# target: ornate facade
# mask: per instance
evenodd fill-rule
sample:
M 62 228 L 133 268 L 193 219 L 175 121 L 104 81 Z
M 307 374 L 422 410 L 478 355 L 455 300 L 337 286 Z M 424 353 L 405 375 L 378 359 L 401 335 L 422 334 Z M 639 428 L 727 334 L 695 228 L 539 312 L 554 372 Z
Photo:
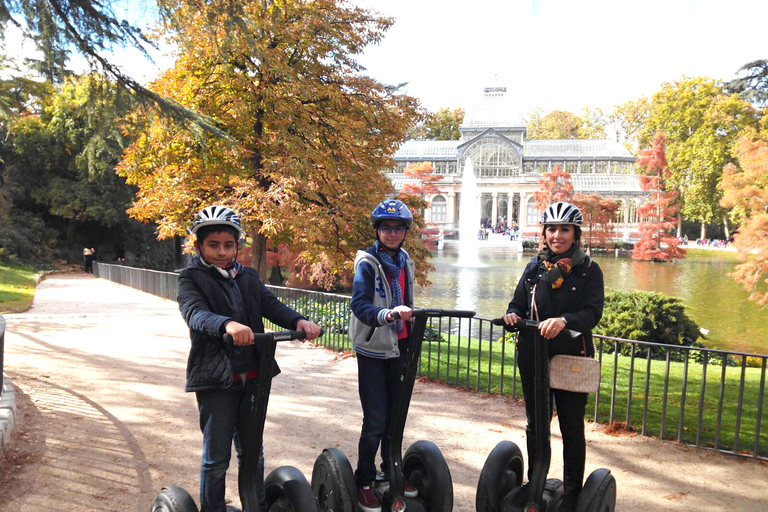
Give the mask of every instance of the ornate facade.
M 477 197 L 472 199 L 481 204 L 481 215 L 496 224 L 505 221 L 509 226 L 517 224 L 524 235 L 535 232 L 540 214 L 536 208 L 533 195 L 540 187 L 541 176 L 558 165 L 570 174 L 575 191 L 582 193 L 595 193 L 612 198 L 621 204 L 616 220 L 617 235 L 624 238 L 634 237 L 638 221 L 637 208 L 646 201 L 647 194 L 641 189 L 635 170 L 635 158 L 622 144 L 608 140 L 532 140 L 526 138 L 526 126 L 522 117 L 514 114 L 505 95 L 506 87 L 486 88 L 480 101 L 467 111 L 460 129 L 462 139 L 454 141 L 407 140 L 394 155 L 396 166 L 389 175 L 398 190 L 411 179 L 402 174 L 407 166 L 428 161 L 443 179 L 436 183 L 439 193 L 426 197 L 429 207 L 425 213 L 427 221 L 445 229 L 457 228 L 461 193 L 462 174 L 467 158 L 471 159 L 477 182 Z

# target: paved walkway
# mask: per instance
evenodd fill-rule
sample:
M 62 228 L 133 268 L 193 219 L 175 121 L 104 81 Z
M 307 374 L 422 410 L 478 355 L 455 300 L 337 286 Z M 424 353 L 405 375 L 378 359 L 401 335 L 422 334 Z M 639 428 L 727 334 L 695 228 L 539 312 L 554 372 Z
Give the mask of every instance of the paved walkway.
M 0 512 L 62 512 L 145 511 L 163 484 L 181 485 L 196 495 L 200 445 L 194 396 L 183 392 L 188 332 L 174 303 L 83 274 L 53 275 L 40 283 L 31 311 L 7 316 L 5 369 L 20 395 L 31 404 L 17 423 L 36 418 L 41 430 L 25 434 L 40 440 L 39 464 L 14 486 L 28 481 L 29 489 L 9 502 L 0 501 Z M 618 510 L 623 511 L 763 511 L 768 510 L 768 465 L 639 436 L 606 436 L 599 425 L 588 424 L 587 472 L 599 467 L 610 467 L 618 482 Z M 278 358 L 284 373 L 274 382 L 266 433 L 267 470 L 283 464 L 295 465 L 309 477 L 317 454 L 326 446 L 337 446 L 355 461 L 361 413 L 357 397 L 355 360 L 307 344 L 287 343 L 279 346 Z M 505 438 L 524 446 L 524 409 L 506 400 L 419 381 L 415 389 L 404 446 L 418 439 L 431 439 L 441 448 L 452 471 L 457 512 L 473 512 L 476 482 L 488 452 Z M 553 434 L 552 476 L 559 476 L 562 461 L 559 435 Z M 236 478 L 229 478 L 228 495 L 236 499 Z

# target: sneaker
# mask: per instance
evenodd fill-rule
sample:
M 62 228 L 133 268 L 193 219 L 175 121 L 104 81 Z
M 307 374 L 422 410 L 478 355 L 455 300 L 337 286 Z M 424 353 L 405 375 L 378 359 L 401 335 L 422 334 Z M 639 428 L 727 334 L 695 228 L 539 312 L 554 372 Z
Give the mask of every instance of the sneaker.
M 406 478 L 404 481 L 404 496 L 408 498 L 413 498 L 418 497 L 418 491 Z
M 358 505 L 361 512 L 381 512 L 381 507 L 376 497 L 372 487 L 369 485 L 363 485 L 358 488 Z

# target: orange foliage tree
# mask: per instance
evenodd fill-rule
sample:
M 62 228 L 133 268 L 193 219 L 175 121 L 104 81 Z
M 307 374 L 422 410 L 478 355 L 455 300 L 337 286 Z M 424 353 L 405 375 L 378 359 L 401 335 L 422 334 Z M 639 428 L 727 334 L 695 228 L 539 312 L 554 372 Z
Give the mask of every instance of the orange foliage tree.
M 584 219 L 581 238 L 582 244 L 589 254 L 594 247 L 607 248 L 611 239 L 616 235 L 611 231 L 610 222 L 615 216 L 618 209 L 618 204 L 615 200 L 596 194 L 580 194 L 578 193 L 573 196 L 572 201 L 582 212 Z
M 392 185 L 380 171 L 394 166 L 391 156 L 405 137 L 407 129 L 424 115 L 417 100 L 362 74 L 355 57 L 368 45 L 379 42 L 394 20 L 338 0 L 264 2 L 259 0 L 197 2 L 190 0 L 164 1 L 165 35 L 180 47 L 176 64 L 152 85 L 153 90 L 216 120 L 227 138 L 220 138 L 147 109 L 135 112 L 130 120 L 139 128 L 137 141 L 127 149 L 118 171 L 139 189 L 129 214 L 141 220 L 158 222 L 161 238 L 182 234 L 195 212 L 205 205 L 222 202 L 240 212 L 253 245 L 251 265 L 266 279 L 268 241 L 275 246 L 284 243 L 307 264 L 321 266 L 327 275 L 349 274 L 356 250 L 371 241 L 368 217 L 375 204 L 393 193 Z M 417 265 L 417 280 L 426 281 L 426 265 Z
M 556 165 L 551 172 L 544 173 L 539 182 L 542 188 L 534 193 L 534 198 L 537 209 L 541 212 L 550 204 L 563 201 L 570 202 L 574 194 L 574 189 L 571 180 L 571 176 L 568 172 L 564 171 L 560 165 Z
M 674 203 L 677 197 L 677 192 L 665 192 L 663 180 L 669 176 L 669 170 L 665 154 L 665 143 L 663 135 L 657 133 L 651 149 L 641 151 L 637 162 L 639 167 L 644 168 L 647 174 L 638 176 L 643 190 L 650 192 L 651 200 L 638 209 L 638 215 L 644 220 L 638 225 L 641 236 L 640 240 L 636 243 L 632 253 L 632 259 L 652 261 L 667 261 L 684 257 L 686 251 L 679 246 L 679 240 L 670 232 L 675 228 L 677 207 Z
M 724 169 L 722 184 L 724 195 L 720 205 L 731 209 L 731 216 L 742 223 L 734 237 L 733 246 L 737 248 L 743 262 L 737 266 L 731 276 L 751 292 L 750 300 L 755 300 L 759 304 L 764 305 L 768 303 L 768 292 L 758 287 L 768 284 L 768 141 L 759 139 L 753 140 L 743 137 L 738 140 L 736 152 L 738 156 L 739 166 L 728 164 Z
M 424 215 L 424 210 L 428 205 L 425 199 L 426 195 L 431 194 L 437 194 L 439 191 L 435 183 L 444 177 L 434 173 L 435 170 L 429 162 L 424 162 L 419 164 L 411 165 L 405 168 L 404 172 L 405 176 L 418 180 L 417 183 L 406 183 L 401 190 L 401 195 L 406 196 L 413 196 L 421 199 L 422 203 L 418 211 L 420 218 L 420 228 L 421 238 L 424 244 L 432 251 L 436 248 L 439 237 L 439 230 L 435 227 L 427 227 L 423 217 Z

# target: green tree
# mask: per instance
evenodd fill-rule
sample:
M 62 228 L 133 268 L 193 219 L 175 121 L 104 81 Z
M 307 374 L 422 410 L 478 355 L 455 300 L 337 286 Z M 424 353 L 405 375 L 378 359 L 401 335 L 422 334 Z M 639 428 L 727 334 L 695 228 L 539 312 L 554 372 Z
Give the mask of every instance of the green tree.
M 701 238 L 706 238 L 706 224 L 723 220 L 724 212 L 718 204 L 723 193 L 719 187 L 723 167 L 734 160 L 732 152 L 735 142 L 741 131 L 748 127 L 757 125 L 759 117 L 753 107 L 736 96 L 724 93 L 722 85 L 710 78 L 700 77 L 692 78 L 684 77 L 680 80 L 663 84 L 661 90 L 653 95 L 650 114 L 640 139 L 642 145 L 648 146 L 654 134 L 662 132 L 666 140 L 666 153 L 670 171 L 668 186 L 680 191 L 681 214 L 685 217 L 702 223 Z
M 161 238 L 181 234 L 197 209 L 214 201 L 229 204 L 241 213 L 253 243 L 252 264 L 266 280 L 267 238 L 274 244 L 285 243 L 308 264 L 321 263 L 334 272 L 351 271 L 355 251 L 370 240 L 368 217 L 375 204 L 394 191 L 390 182 L 380 171 L 393 167 L 392 154 L 404 139 L 407 128 L 419 120 L 422 113 L 417 100 L 364 75 L 355 58 L 368 44 L 377 43 L 394 21 L 337 0 L 295 1 L 196 2 L 180 0 L 166 5 L 166 34 L 182 49 L 175 66 L 153 85 L 154 90 L 189 108 L 216 118 L 229 139 L 218 139 L 156 115 L 151 109 L 135 113 L 134 120 L 145 122 L 147 129 L 126 152 L 119 172 L 140 189 L 130 214 L 141 220 L 159 222 Z M 416 245 L 419 236 L 408 237 Z M 426 281 L 425 272 L 417 277 Z
M 650 99 L 645 96 L 638 98 L 616 106 L 610 117 L 610 121 L 616 126 L 619 132 L 619 136 L 629 151 L 636 155 L 641 145 L 641 137 L 644 132 L 644 129 L 650 115 L 651 104 Z
M 744 74 L 724 84 L 726 91 L 730 93 L 736 93 L 741 98 L 760 108 L 768 106 L 768 59 L 763 59 L 750 62 L 741 67 L 736 74 Z
M 465 111 L 460 108 L 453 109 L 447 108 L 443 108 L 436 112 L 428 114 L 426 119 L 408 130 L 408 139 L 425 140 L 458 140 L 462 137 L 459 128 L 463 121 Z
M 567 111 L 556 110 L 546 113 L 540 107 L 528 114 L 527 129 L 527 137 L 531 139 L 600 139 L 605 138 L 605 127 L 608 120 L 600 108 L 585 107 L 581 117 Z

